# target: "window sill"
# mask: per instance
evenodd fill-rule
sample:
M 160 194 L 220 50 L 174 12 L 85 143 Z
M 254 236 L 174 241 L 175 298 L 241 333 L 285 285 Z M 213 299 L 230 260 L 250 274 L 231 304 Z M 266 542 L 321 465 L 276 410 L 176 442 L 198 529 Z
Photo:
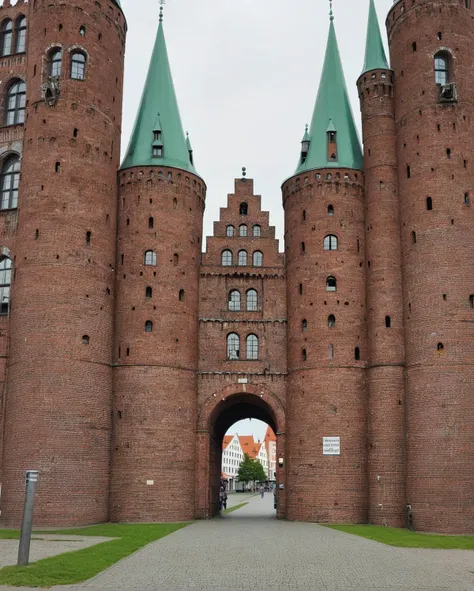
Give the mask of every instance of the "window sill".
M 7 213 L 15 211 L 17 211 L 18 208 L 16 207 L 14 208 L 8 208 L 0 209 L 0 214 L 3 213 Z

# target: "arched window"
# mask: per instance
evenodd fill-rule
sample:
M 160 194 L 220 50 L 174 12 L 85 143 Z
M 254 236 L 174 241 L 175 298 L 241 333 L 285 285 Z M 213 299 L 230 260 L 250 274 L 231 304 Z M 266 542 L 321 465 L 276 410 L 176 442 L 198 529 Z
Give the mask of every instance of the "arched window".
M 151 250 L 145 252 L 144 259 L 144 264 L 148 266 L 156 266 L 157 264 L 157 258 L 156 253 Z
M 24 81 L 18 80 L 10 86 L 10 87 L 7 93 L 6 115 L 5 124 L 8 125 L 23 124 L 25 120 L 26 96 L 26 85 Z
M 240 356 L 240 340 L 239 336 L 235 333 L 230 333 L 227 337 L 227 360 L 238 360 Z
M 246 296 L 246 310 L 249 311 L 258 311 L 258 294 L 256 290 L 252 289 L 251 289 L 247 291 Z
M 437 350 L 440 351 L 444 350 L 444 344 L 441 342 L 440 341 L 437 345 Z
M 334 216 L 334 209 L 333 205 L 328 205 L 328 216 Z
M 147 286 L 146 289 L 145 297 L 148 298 L 152 298 L 152 288 L 151 286 Z
M 238 265 L 241 266 L 246 266 L 247 264 L 247 251 L 243 250 L 240 250 L 238 253 Z
M 240 311 L 241 309 L 241 295 L 239 291 L 237 290 L 232 290 L 229 294 L 228 307 L 229 311 Z
M 337 280 L 333 276 L 329 276 L 327 279 L 326 284 L 326 290 L 329 292 L 333 292 L 337 291 Z
M 328 327 L 330 328 L 334 328 L 336 323 L 336 319 L 334 315 L 332 315 L 332 314 L 328 316 Z
M 302 332 L 307 332 L 308 324 L 306 319 L 303 319 L 302 322 Z
M 153 329 L 153 325 L 152 321 L 148 320 L 145 324 L 145 332 L 150 333 L 151 333 Z
M 178 294 L 178 298 L 180 302 L 184 302 L 184 289 L 180 289 Z
M 259 346 L 258 337 L 252 334 L 247 337 L 246 342 L 246 356 L 247 360 L 258 360 L 259 350 Z
M 431 197 L 427 197 L 426 200 L 426 207 L 428 211 L 431 211 L 433 208 L 433 202 Z
M 239 236 L 242 237 L 246 237 L 248 234 L 248 230 L 247 225 L 243 224 L 239 226 Z
M 445 52 L 438 52 L 434 57 L 435 82 L 439 85 L 444 85 L 448 84 L 450 80 L 449 63 L 449 55 Z
M 261 229 L 260 225 L 254 225 L 253 228 L 253 236 L 256 237 L 260 237 L 261 235 Z
M 229 237 L 233 237 L 235 232 L 235 230 L 234 226 L 230 225 L 229 224 L 226 228 L 226 236 Z
M 149 217 L 148 220 L 148 226 L 151 230 L 152 229 L 155 223 L 155 220 L 151 217 Z
M 12 262 L 10 258 L 5 258 L 0 261 L 0 315 L 7 315 L 9 310 L 10 292 L 11 278 Z
M 262 252 L 258 251 L 257 251 L 253 253 L 253 266 L 258 267 L 262 267 L 263 265 L 263 256 Z
M 61 75 L 62 65 L 62 50 L 55 47 L 49 54 L 49 73 L 48 71 L 50 77 L 58 77 Z
M 391 317 L 387 315 L 385 318 L 385 324 L 386 328 L 390 328 L 391 326 Z
M 2 196 L 0 209 L 4 210 L 17 208 L 18 204 L 18 190 L 20 178 L 20 161 L 18 156 L 10 156 L 3 164 L 1 174 L 1 186 Z
M 334 235 L 327 235 L 324 239 L 324 250 L 327 251 L 334 251 L 338 250 L 338 240 L 336 236 Z
M 76 51 L 71 54 L 71 79 L 80 80 L 85 80 L 86 56 L 82 52 Z
M 26 35 L 27 21 L 26 17 L 22 16 L 17 19 L 16 24 L 16 42 L 15 53 L 21 53 L 25 52 L 26 46 Z
M 1 51 L 1 56 L 6 56 L 11 54 L 12 48 L 12 35 L 13 29 L 11 20 L 5 20 L 0 27 L 1 31 L 1 43 L 0 47 Z
M 246 202 L 242 202 L 240 205 L 239 210 L 240 215 L 247 215 L 248 213 L 248 205 Z
M 222 253 L 221 258 L 221 262 L 222 266 L 232 266 L 233 262 L 233 258 L 232 251 L 228 250 L 224 250 Z

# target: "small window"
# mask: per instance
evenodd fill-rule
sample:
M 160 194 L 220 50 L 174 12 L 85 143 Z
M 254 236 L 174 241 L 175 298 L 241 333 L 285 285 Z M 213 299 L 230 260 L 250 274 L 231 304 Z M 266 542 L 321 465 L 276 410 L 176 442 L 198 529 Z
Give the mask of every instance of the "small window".
M 226 236 L 229 237 L 233 237 L 235 233 L 235 229 L 234 226 L 230 225 L 229 224 L 226 228 Z
M 1 210 L 12 209 L 16 209 L 18 205 L 18 190 L 20 179 L 20 160 L 18 156 L 11 156 L 4 161 L 1 171 L 1 203 L 0 208 Z
M 5 124 L 10 125 L 23 124 L 25 120 L 26 98 L 26 83 L 20 80 L 16 80 L 10 87 L 7 93 L 5 116 Z
M 153 217 L 149 217 L 148 223 L 148 227 L 149 229 L 153 229 L 154 225 L 154 219 Z
M 87 231 L 86 234 L 86 242 L 87 246 L 90 246 L 91 240 L 91 231 Z M 122 256 L 123 258 L 123 255 Z
M 303 319 L 302 322 L 302 332 L 307 332 L 308 326 L 307 320 L 305 319 Z
M 301 252 L 306 252 L 306 245 L 303 241 L 301 244 Z
M 415 244 L 417 243 L 417 239 L 416 232 L 414 231 L 412 231 L 412 243 Z
M 445 52 L 440 52 L 435 55 L 434 60 L 435 80 L 436 84 L 441 85 L 446 85 L 450 82 L 449 63 L 449 55 Z
M 258 294 L 256 290 L 252 289 L 251 289 L 247 291 L 246 296 L 246 310 L 249 311 L 258 311 Z
M 433 204 L 432 199 L 431 197 L 427 197 L 426 200 L 426 207 L 428 211 L 431 211 L 433 208 Z
M 0 261 L 0 315 L 4 316 L 8 314 L 9 310 L 10 294 L 11 284 L 12 262 L 10 258 L 5 258 Z
M 437 345 L 437 350 L 440 351 L 444 350 L 444 346 L 442 342 L 439 342 Z
M 22 16 L 17 20 L 16 25 L 16 44 L 15 53 L 21 53 L 25 52 L 26 46 L 26 37 L 27 19 Z
M 245 202 L 244 202 L 240 204 L 240 206 L 239 211 L 240 215 L 248 215 L 248 204 Z
M 252 334 L 247 337 L 246 342 L 246 352 L 247 360 L 258 360 L 259 354 L 259 344 L 258 337 Z
M 227 337 L 227 360 L 238 360 L 240 356 L 240 340 L 239 336 L 235 333 L 230 333 Z
M 1 34 L 0 48 L 1 52 L 1 56 L 11 55 L 12 50 L 12 46 L 13 28 L 11 20 L 5 20 L 2 24 L 0 28 Z
M 86 28 L 83 24 L 80 28 L 79 32 L 80 36 L 85 37 L 86 33 Z
M 390 328 L 391 326 L 391 318 L 390 316 L 386 316 L 385 319 L 385 324 L 386 328 Z
M 359 347 L 356 347 L 354 351 L 354 357 L 356 361 L 359 361 L 360 359 L 360 351 Z
M 468 206 L 470 205 L 470 200 L 469 195 L 468 193 L 464 193 L 464 204 Z
M 472 294 L 469 296 L 469 300 L 470 308 L 473 309 L 474 309 L 474 294 Z
M 184 301 L 185 297 L 185 293 L 184 289 L 180 289 L 179 294 L 179 301 Z
M 326 285 L 326 290 L 329 292 L 336 292 L 337 290 L 337 279 L 331 276 L 327 278 Z
M 232 290 L 229 294 L 228 307 L 229 311 L 235 311 L 239 312 L 241 309 L 241 295 L 239 291 L 237 290 Z
M 329 360 L 333 360 L 334 358 L 334 346 L 333 344 L 329 344 L 328 347 L 328 358 Z
M 241 266 L 246 266 L 247 264 L 247 251 L 243 250 L 239 250 L 241 251 L 238 251 L 238 265 Z
M 86 58 L 84 54 L 76 51 L 76 52 L 72 53 L 71 58 L 71 79 L 80 80 L 84 80 L 85 78 Z
M 306 210 L 303 210 L 302 213 L 302 221 L 306 221 Z
M 257 251 L 253 253 L 253 266 L 258 267 L 262 267 L 263 265 L 263 256 L 262 252 L 258 251 Z
M 302 349 L 302 361 L 307 361 L 307 353 L 306 349 Z
M 333 205 L 328 205 L 328 216 L 334 216 L 334 209 Z
M 152 298 L 152 288 L 151 286 L 147 286 L 146 288 L 145 297 L 148 298 Z
M 147 266 L 156 266 L 157 264 L 157 258 L 156 253 L 150 250 L 145 252 L 144 259 L 144 264 Z
M 233 258 L 232 251 L 228 250 L 224 250 L 222 253 L 221 258 L 221 262 L 222 266 L 232 266 L 233 262 Z
M 407 165 L 406 170 L 407 179 L 410 179 L 411 177 L 411 170 L 409 165 Z
M 261 229 L 260 225 L 254 225 L 253 228 L 253 236 L 256 237 L 261 237 Z
M 145 332 L 150 333 L 151 333 L 153 329 L 153 325 L 152 321 L 149 320 L 145 322 Z
M 87 345 L 89 345 L 90 341 L 90 337 L 87 335 L 83 335 L 82 340 L 82 344 Z
M 334 315 L 332 315 L 332 314 L 328 316 L 328 327 L 330 328 L 334 328 L 336 323 L 336 319 Z
M 299 285 L 299 294 L 302 295 L 303 295 L 303 285 L 301 282 Z
M 248 233 L 248 230 L 247 225 L 243 224 L 239 226 L 239 236 L 242 237 L 247 237 Z
M 417 51 L 417 46 L 416 42 L 413 42 L 412 45 L 412 51 L 415 52 Z
M 338 250 L 338 240 L 336 236 L 334 235 L 329 235 L 324 238 L 324 250 L 327 251 L 334 251 Z

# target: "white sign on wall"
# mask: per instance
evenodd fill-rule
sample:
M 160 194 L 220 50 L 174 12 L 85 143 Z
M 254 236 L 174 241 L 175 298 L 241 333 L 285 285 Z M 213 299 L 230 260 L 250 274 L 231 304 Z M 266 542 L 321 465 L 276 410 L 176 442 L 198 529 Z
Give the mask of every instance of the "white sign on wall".
M 341 446 L 340 445 L 340 437 L 323 437 L 323 455 L 340 455 L 341 451 L 340 450 Z

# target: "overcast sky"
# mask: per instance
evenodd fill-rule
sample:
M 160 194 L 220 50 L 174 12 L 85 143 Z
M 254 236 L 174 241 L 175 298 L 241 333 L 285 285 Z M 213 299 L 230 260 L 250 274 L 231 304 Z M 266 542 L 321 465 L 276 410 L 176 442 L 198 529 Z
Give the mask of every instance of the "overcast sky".
M 241 176 L 241 168 L 246 166 L 249 178 L 255 178 L 255 192 L 262 195 L 262 207 L 271 212 L 271 223 L 276 226 L 278 239 L 283 237 L 283 214 L 280 188 L 284 179 L 293 174 L 297 165 L 305 123 L 310 122 L 319 84 L 329 25 L 329 2 L 316 0 L 166 0 L 164 23 L 169 56 L 184 129 L 190 132 L 196 167 L 208 186 L 203 236 L 211 234 L 213 221 L 219 218 L 219 207 L 225 206 L 228 193 L 233 192 L 234 178 Z M 159 0 L 120 0 L 128 22 L 125 77 L 122 158 L 126 149 L 140 100 L 158 24 Z M 360 114 L 356 83 L 363 66 L 369 0 L 334 0 L 335 22 L 340 51 L 356 124 L 360 128 Z M 266 426 L 257 421 L 238 425 L 239 433 L 263 437 Z M 375 0 L 385 42 L 385 19 L 393 0 Z

